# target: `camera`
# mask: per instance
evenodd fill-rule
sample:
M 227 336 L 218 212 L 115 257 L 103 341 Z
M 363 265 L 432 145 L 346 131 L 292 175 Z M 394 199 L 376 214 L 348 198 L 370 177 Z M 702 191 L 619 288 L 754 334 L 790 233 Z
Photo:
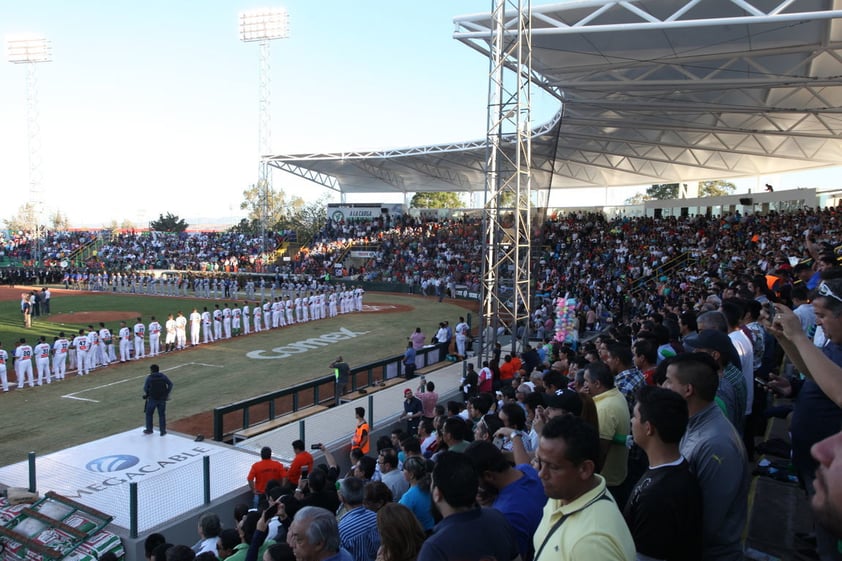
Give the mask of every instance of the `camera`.
M 312 444 L 310 448 L 312 449 L 310 450 L 320 450 L 322 446 L 321 442 L 316 444 Z

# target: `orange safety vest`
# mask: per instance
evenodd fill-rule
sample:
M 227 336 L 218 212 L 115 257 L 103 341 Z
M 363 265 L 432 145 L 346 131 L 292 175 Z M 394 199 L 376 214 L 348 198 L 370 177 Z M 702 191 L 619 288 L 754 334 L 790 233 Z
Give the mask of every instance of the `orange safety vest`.
M 368 454 L 370 450 L 370 441 L 369 436 L 370 430 L 367 423 L 364 422 L 356 427 L 352 443 L 352 448 L 359 448 L 364 454 Z

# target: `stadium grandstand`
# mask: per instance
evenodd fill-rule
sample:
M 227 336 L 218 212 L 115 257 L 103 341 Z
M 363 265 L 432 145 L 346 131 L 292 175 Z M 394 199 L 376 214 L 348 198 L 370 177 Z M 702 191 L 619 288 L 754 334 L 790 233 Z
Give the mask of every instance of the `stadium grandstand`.
M 264 559 L 299 558 L 316 541 L 312 510 L 296 519 L 290 511 L 307 504 L 340 506 L 337 524 L 329 514 L 323 531 L 359 560 L 402 556 L 423 561 L 445 557 L 456 559 L 715 559 L 838 559 L 842 505 L 831 491 L 842 482 L 826 468 L 834 454 L 812 459 L 811 446 L 831 448 L 842 422 L 838 376 L 842 357 L 842 214 L 810 189 L 707 200 L 692 197 L 648 203 L 638 208 L 552 208 L 551 194 L 569 188 L 697 181 L 783 172 L 837 164 L 842 145 L 839 25 L 842 12 L 829 2 L 801 0 L 772 4 L 739 0 L 614 2 L 601 0 L 535 6 L 528 15 L 531 64 L 515 58 L 506 61 L 560 101 L 560 110 L 551 121 L 531 130 L 530 187 L 541 204 L 528 204 L 528 295 L 525 320 L 510 326 L 513 347 L 491 349 L 456 325 L 455 332 L 442 324 L 435 341 L 456 362 L 450 398 L 430 401 L 426 385 L 401 388 L 402 415 L 372 429 L 358 410 L 354 440 L 332 450 L 319 446 L 309 486 L 283 476 L 276 491 L 247 495 L 272 520 L 280 496 L 296 530 L 283 515 L 267 525 L 257 513 L 240 512 L 237 535 L 219 539 L 215 555 L 222 559 L 252 547 Z M 156 233 L 48 232 L 40 241 L 45 261 L 34 264 L 29 237 L 8 233 L 2 238 L 5 283 L 155 294 L 160 281 L 180 295 L 202 297 L 203 280 L 228 283 L 236 296 L 247 283 L 264 282 L 285 290 L 303 283 L 354 283 L 366 289 L 479 301 L 487 290 L 488 220 L 495 207 L 440 214 L 414 209 L 355 221 L 330 217 L 312 244 L 279 254 L 289 235 L 274 236 L 271 243 L 230 232 Z M 365 153 L 273 155 L 269 164 L 342 193 L 442 191 L 487 192 L 487 141 Z M 455 39 L 494 59 L 492 14 L 456 17 Z M 499 298 L 517 301 L 517 283 L 502 283 Z M 502 150 L 515 153 L 517 137 L 507 137 Z M 347 427 L 334 427 L 345 442 L 352 439 Z M 447 533 L 461 524 L 467 529 L 456 538 Z

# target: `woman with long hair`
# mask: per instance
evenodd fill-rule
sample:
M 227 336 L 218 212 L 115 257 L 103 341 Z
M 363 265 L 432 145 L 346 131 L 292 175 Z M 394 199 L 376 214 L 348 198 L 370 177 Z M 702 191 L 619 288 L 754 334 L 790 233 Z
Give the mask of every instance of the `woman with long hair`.
M 399 502 L 410 509 L 419 521 L 426 533 L 431 532 L 435 524 L 432 511 L 432 500 L 430 490 L 431 477 L 427 468 L 427 462 L 423 457 L 411 456 L 404 463 L 403 468 L 404 476 L 410 485 L 409 490 L 403 494 Z
M 377 513 L 377 528 L 380 535 L 381 545 L 377 554 L 376 561 L 415 561 L 426 536 L 425 532 L 417 518 L 410 509 L 398 503 L 391 503 L 384 505 Z

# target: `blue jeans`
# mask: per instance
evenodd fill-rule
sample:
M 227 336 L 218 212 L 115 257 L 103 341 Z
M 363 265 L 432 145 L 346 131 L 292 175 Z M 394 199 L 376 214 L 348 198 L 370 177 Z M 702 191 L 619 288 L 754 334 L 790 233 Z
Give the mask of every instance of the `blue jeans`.
M 159 428 L 161 434 L 166 434 L 166 400 L 158 400 L 148 399 L 146 405 L 145 414 L 146 412 L 146 430 L 151 432 L 153 429 L 153 415 L 156 409 L 158 410 Z

